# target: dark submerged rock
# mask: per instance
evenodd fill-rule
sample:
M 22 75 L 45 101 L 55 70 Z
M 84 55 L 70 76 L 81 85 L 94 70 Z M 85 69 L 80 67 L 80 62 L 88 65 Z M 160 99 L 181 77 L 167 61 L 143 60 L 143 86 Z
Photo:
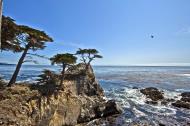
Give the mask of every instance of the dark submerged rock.
M 134 87 L 131 89 L 138 89 L 138 87 Z
M 189 97 L 190 99 L 190 92 L 185 92 L 180 95 L 183 97 Z
M 165 124 L 159 123 L 159 126 L 165 126 Z
M 164 97 L 161 91 L 160 92 L 157 88 L 151 87 L 148 88 L 142 89 L 141 88 L 140 92 L 145 95 L 149 98 L 154 101 L 156 101 L 164 99 Z
M 186 102 L 190 102 L 190 97 L 182 97 L 181 100 L 182 101 Z
M 156 101 L 148 101 L 147 99 L 146 103 L 149 104 L 157 105 L 159 103 Z
M 106 106 L 106 107 L 103 112 L 103 115 L 104 117 L 109 116 L 115 114 L 121 114 L 122 113 L 122 109 L 116 104 L 115 100 L 110 100 L 105 104 Z
M 179 108 L 183 108 L 190 109 L 190 103 L 179 100 L 178 100 L 174 103 L 172 103 L 172 105 Z

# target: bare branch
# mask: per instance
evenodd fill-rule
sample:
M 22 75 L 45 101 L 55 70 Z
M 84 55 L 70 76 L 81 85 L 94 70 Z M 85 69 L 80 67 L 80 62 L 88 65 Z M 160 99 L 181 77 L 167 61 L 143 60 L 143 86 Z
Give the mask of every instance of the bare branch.
M 35 60 L 26 60 L 22 62 L 24 63 L 29 62 L 33 62 L 35 64 L 40 64 Z
M 49 58 L 45 56 L 37 54 L 27 53 L 29 55 L 35 56 L 41 58 L 49 60 Z

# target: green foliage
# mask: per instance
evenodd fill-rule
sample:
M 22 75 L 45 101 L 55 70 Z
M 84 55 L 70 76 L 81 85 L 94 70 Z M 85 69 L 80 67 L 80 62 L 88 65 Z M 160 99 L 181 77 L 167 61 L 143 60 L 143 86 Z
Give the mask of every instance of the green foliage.
M 87 54 L 98 54 L 99 52 L 95 49 L 83 49 L 79 48 L 79 50 L 75 53 L 78 54 L 82 54 L 80 55 L 84 54 L 82 55 Z
M 51 58 L 50 59 L 51 63 L 52 61 L 52 65 L 57 64 L 62 64 L 60 65 L 64 64 L 67 65 L 71 64 L 75 64 L 77 59 L 77 57 L 76 57 L 72 54 L 67 53 L 63 54 L 58 54 Z
M 76 52 L 76 55 L 81 55 L 81 59 L 82 57 L 81 61 L 85 62 L 84 63 L 89 65 L 93 59 L 94 60 L 96 58 L 104 58 L 102 56 L 98 54 L 99 52 L 95 49 L 82 49 L 78 48 L 80 49 Z
M 45 42 L 52 42 L 53 40 L 52 38 L 47 35 L 44 31 L 41 31 L 33 28 L 27 27 L 29 26 L 20 25 L 19 28 L 20 32 L 21 30 L 22 36 L 22 41 L 29 45 L 30 46 L 30 50 L 31 49 L 34 51 L 40 49 L 44 49 L 45 47 Z
M 21 25 L 17 25 L 13 19 L 12 18 L 3 16 L 2 19 L 2 50 L 9 51 L 9 50 L 15 52 L 22 52 L 25 48 L 26 44 L 27 45 L 33 50 L 44 49 L 45 47 L 44 42 L 51 42 L 54 40 L 50 37 L 43 31 L 38 30 L 27 26 Z
M 103 58 L 103 56 L 99 55 L 94 55 L 94 58 Z
M 59 81 L 59 75 L 56 74 L 52 71 L 45 69 L 42 73 L 42 74 L 38 76 L 40 78 L 36 81 L 38 81 L 38 84 L 43 85 L 57 85 L 57 84 Z
M 38 30 L 27 26 L 21 25 L 20 24 L 19 28 L 21 32 L 25 34 L 25 33 L 28 34 L 30 38 L 35 38 L 37 42 L 46 42 L 47 41 L 51 42 L 54 40 L 50 37 L 43 31 Z
M 47 97 L 48 103 L 50 99 L 49 96 L 50 96 L 54 95 L 52 94 L 57 95 L 57 92 L 60 88 L 59 84 L 58 86 L 59 80 L 59 75 L 58 75 L 52 71 L 45 69 L 42 73 L 42 74 L 38 76 L 40 78 L 36 80 L 38 81 L 37 84 L 38 85 L 31 85 L 31 89 L 34 90 L 38 90 L 41 94 L 42 95 Z
M 55 64 L 61 64 L 62 66 L 61 78 L 60 85 L 64 84 L 63 83 L 64 76 L 66 67 L 69 65 L 74 64 L 76 63 L 77 57 L 76 57 L 72 54 L 67 53 L 63 54 L 58 54 L 51 58 L 50 59 L 51 63 L 52 61 L 52 65 Z
M 1 50 L 9 51 L 10 50 L 14 52 L 20 52 L 24 49 L 20 46 L 21 42 L 20 42 L 18 37 L 21 33 L 19 29 L 18 26 L 12 18 L 3 16 L 2 19 L 2 24 L 1 29 L 2 27 L 1 36 L 1 41 L 2 45 L 1 46 Z

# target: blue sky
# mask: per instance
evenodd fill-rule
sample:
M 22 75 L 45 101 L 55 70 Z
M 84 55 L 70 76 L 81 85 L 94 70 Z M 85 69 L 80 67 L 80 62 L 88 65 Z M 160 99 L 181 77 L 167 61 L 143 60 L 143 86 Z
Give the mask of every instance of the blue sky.
M 8 15 L 15 19 L 17 23 L 26 25 L 46 31 L 49 35 L 53 37 L 55 41 L 52 43 L 47 44 L 47 48 L 42 51 L 38 51 L 39 54 L 45 55 L 50 57 L 57 53 L 74 52 L 80 47 L 83 48 L 97 48 L 104 57 L 104 58 L 93 62 L 97 65 L 185 65 L 190 64 L 190 7 L 189 9 L 190 1 L 188 0 L 4 0 L 4 15 Z M 4 52 L 0 54 L 0 58 L 2 62 L 16 63 L 20 54 L 14 54 L 10 52 Z M 38 59 L 41 64 L 47 64 L 49 61 Z M 152 39 L 149 35 L 153 35 L 156 36 Z

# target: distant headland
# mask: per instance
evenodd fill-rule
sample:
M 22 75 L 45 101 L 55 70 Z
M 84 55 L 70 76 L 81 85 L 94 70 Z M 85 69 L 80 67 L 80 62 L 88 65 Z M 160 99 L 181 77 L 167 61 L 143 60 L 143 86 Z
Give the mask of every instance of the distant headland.
M 0 62 L 0 65 L 16 65 L 14 64 L 6 63 Z

